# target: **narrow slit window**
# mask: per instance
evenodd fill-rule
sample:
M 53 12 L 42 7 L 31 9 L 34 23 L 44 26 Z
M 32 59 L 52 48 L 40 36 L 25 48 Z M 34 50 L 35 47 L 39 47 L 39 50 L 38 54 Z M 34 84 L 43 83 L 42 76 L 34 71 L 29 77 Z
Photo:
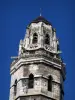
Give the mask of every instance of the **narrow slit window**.
M 34 44 L 37 43 L 38 39 L 38 37 L 37 33 L 34 33 L 33 35 L 33 39 L 32 43 Z
M 14 87 L 14 95 L 16 95 L 17 91 L 17 80 L 15 80 Z
M 46 34 L 45 37 L 45 44 L 48 44 L 49 46 L 50 42 L 50 38 L 48 34 Z
M 33 88 L 34 86 L 34 75 L 32 74 L 29 75 L 28 87 L 29 88 Z
M 52 91 L 52 76 L 49 76 L 48 79 L 48 91 Z

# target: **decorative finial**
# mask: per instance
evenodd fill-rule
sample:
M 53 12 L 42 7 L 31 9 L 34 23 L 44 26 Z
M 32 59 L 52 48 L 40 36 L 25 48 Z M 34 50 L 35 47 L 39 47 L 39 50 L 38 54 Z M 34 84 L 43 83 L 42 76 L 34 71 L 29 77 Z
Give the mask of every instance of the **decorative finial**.
M 42 16 L 41 11 L 42 9 L 40 7 L 40 16 Z

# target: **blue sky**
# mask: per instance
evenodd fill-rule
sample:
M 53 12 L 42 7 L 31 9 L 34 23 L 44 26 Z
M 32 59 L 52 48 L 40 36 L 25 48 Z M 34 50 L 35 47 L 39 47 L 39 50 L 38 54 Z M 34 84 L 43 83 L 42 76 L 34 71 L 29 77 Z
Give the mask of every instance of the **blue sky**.
M 75 98 L 75 79 L 74 75 L 75 71 L 74 62 L 74 41 L 75 43 L 74 36 L 74 18 L 75 14 L 74 13 L 75 9 L 74 4 L 75 3 L 74 0 L 0 0 L 0 100 L 8 100 L 9 96 L 10 78 L 10 65 L 12 60 L 9 58 L 12 56 L 16 56 L 18 53 L 18 48 L 20 39 L 23 39 L 25 34 L 26 26 L 34 19 L 39 16 L 40 12 L 40 8 L 42 8 L 42 16 L 43 16 L 52 23 L 53 27 L 55 27 L 57 32 L 57 36 L 59 39 L 60 43 L 60 47 L 63 53 L 62 54 L 63 59 L 66 64 L 66 72 L 67 70 L 65 85 L 65 93 L 64 100 L 74 100 Z

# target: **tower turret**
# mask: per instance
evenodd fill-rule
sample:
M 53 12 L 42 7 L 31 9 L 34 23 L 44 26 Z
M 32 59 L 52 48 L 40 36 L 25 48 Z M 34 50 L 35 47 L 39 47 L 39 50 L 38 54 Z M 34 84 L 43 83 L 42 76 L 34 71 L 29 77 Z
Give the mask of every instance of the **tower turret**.
M 10 95 L 10 100 L 63 100 L 64 92 L 64 85 L 63 83 L 65 79 L 65 65 L 62 61 L 62 60 L 60 56 L 59 42 L 56 36 L 56 32 L 55 28 L 53 28 L 52 24 L 43 17 L 41 16 L 39 16 L 39 17 L 32 21 L 27 27 L 25 36 L 24 40 L 20 40 L 19 49 L 18 57 L 12 62 L 10 70 L 11 78 Z

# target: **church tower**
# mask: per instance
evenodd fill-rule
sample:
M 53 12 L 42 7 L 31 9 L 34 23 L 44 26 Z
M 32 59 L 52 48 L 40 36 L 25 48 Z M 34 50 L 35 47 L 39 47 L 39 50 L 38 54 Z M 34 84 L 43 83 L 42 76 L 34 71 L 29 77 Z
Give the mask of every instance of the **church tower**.
M 10 72 L 11 76 L 10 94 L 9 100 L 64 100 L 64 83 L 63 83 L 65 79 L 65 64 L 64 64 L 60 55 L 61 52 L 59 46 L 59 41 L 56 36 L 56 31 L 52 26 L 52 24 L 43 17 L 41 16 L 39 16 L 39 17 L 32 21 L 27 27 L 25 37 L 23 40 L 20 40 L 18 56 L 13 58 L 15 59 L 13 61 L 11 64 Z

